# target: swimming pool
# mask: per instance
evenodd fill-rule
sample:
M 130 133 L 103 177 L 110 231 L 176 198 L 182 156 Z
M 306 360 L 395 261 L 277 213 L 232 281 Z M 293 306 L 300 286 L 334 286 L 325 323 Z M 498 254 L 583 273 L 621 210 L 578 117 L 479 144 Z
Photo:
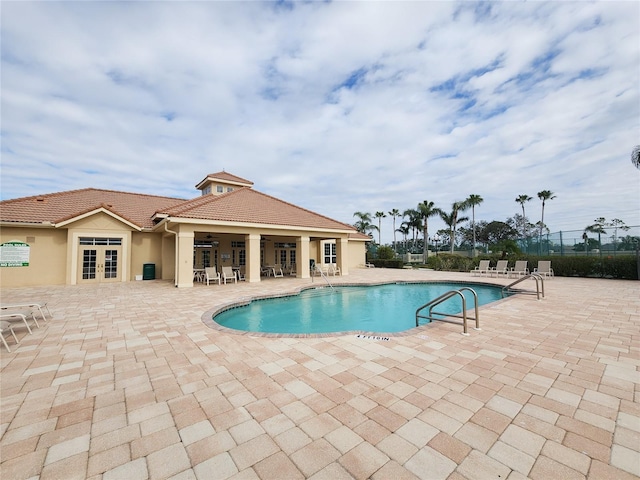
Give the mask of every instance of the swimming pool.
M 451 290 L 456 290 L 466 286 L 473 288 L 477 293 L 479 306 L 501 299 L 501 287 L 477 284 L 443 283 L 398 283 L 372 286 L 342 286 L 331 288 L 318 288 L 305 290 L 296 295 L 256 300 L 247 304 L 228 309 L 213 316 L 214 322 L 231 329 L 254 332 L 295 334 L 334 333 L 357 331 L 364 332 L 395 333 L 415 328 L 415 313 L 417 308 L 431 300 Z M 461 299 L 456 296 L 439 305 L 436 311 L 450 314 L 461 313 Z M 467 291 L 465 295 L 468 314 L 473 315 L 473 295 Z

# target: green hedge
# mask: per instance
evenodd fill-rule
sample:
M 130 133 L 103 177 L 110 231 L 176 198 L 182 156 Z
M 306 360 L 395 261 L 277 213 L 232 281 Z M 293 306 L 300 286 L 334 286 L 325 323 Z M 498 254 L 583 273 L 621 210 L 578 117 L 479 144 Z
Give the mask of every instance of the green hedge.
M 527 260 L 529 270 L 533 271 L 539 260 L 549 260 L 556 276 L 598 277 L 609 278 L 638 280 L 638 268 L 636 255 L 596 256 L 534 256 L 514 255 L 509 258 L 509 268 L 513 267 L 516 260 Z M 430 267 L 440 270 L 452 270 L 457 271 L 461 270 L 454 262 L 450 265 L 446 262 L 433 261 L 434 257 L 430 257 L 428 263 Z M 478 265 L 480 260 L 491 260 L 491 265 L 495 266 L 500 257 L 499 255 L 485 255 L 470 259 L 466 258 L 470 263 L 469 271 Z
M 478 265 L 478 262 L 471 258 L 463 256 L 444 253 L 440 253 L 437 255 L 430 255 L 427 260 L 427 267 L 435 270 L 458 271 L 470 271 Z
M 374 267 L 383 268 L 391 268 L 402 269 L 405 263 L 400 259 L 373 259 L 368 261 L 376 266 Z

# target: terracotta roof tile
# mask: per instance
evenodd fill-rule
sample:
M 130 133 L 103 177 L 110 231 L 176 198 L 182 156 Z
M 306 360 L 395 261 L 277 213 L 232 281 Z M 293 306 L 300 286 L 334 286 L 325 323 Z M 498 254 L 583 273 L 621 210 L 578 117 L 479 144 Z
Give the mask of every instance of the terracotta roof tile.
M 45 222 L 55 223 L 64 221 L 102 207 L 140 227 L 147 228 L 153 227 L 152 215 L 159 209 L 166 208 L 184 202 L 184 199 L 157 196 L 98 189 L 88 188 L 84 189 L 7 200 L 0 202 L 0 220 L 4 222 L 29 223 L 39 224 Z
M 156 213 L 179 217 L 217 221 L 279 225 L 317 229 L 342 230 L 350 231 L 350 236 L 359 235 L 352 226 L 313 212 L 249 188 L 245 187 L 220 195 L 203 195 L 190 200 L 90 188 L 7 200 L 0 202 L 0 220 L 4 222 L 29 223 L 37 224 L 49 222 L 54 224 L 66 221 L 97 209 L 103 208 L 139 227 L 151 229 L 154 225 L 152 219 Z
M 352 226 L 313 212 L 265 194 L 250 188 L 242 188 L 220 195 L 207 195 L 196 198 L 160 212 L 177 217 L 234 222 L 292 226 L 297 227 L 346 230 L 356 230 Z
M 196 188 L 200 188 L 206 180 L 216 179 L 225 182 L 229 182 L 243 184 L 249 186 L 253 185 L 253 182 L 221 170 L 220 172 L 209 174 L 201 181 L 196 185 Z

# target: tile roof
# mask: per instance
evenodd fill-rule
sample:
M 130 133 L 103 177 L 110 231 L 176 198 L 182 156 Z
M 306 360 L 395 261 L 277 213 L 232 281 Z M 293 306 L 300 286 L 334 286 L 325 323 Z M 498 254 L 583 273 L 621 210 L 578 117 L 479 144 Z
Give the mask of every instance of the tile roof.
M 54 224 L 60 223 L 101 208 L 105 209 L 131 223 L 143 228 L 150 228 L 154 226 L 153 218 L 156 213 L 177 217 L 229 222 L 256 223 L 276 226 L 281 225 L 306 228 L 350 231 L 350 237 L 359 239 L 358 234 L 352 226 L 313 212 L 244 186 L 222 195 L 205 195 L 189 200 L 167 197 L 90 188 L 7 200 L 0 202 L 0 221 L 7 222 L 39 224 L 50 222 Z
M 355 231 L 353 226 L 337 221 L 260 192 L 250 188 L 241 188 L 221 195 L 205 195 L 172 207 L 157 213 L 169 214 L 169 216 L 230 222 L 253 223 L 311 228 L 347 230 Z
M 105 209 L 140 227 L 147 228 L 153 227 L 152 215 L 159 209 L 166 208 L 185 201 L 183 199 L 99 189 L 88 188 L 84 189 L 7 200 L 0 202 L 0 220 L 4 222 L 29 223 L 38 224 L 45 222 L 59 223 L 100 208 Z
M 249 186 L 253 185 L 253 182 L 227 172 L 224 171 L 220 172 L 209 174 L 201 181 L 195 187 L 199 189 L 207 180 L 220 180 L 224 182 L 228 182 L 242 184 Z

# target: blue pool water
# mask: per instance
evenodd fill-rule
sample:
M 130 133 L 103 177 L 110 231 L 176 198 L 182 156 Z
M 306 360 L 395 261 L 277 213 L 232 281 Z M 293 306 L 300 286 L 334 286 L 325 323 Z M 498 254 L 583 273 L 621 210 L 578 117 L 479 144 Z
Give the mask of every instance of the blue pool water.
M 225 327 L 238 330 L 271 333 L 289 333 L 294 334 L 357 331 L 389 333 L 404 331 L 415 327 L 415 313 L 417 308 L 431 300 L 451 290 L 456 290 L 468 285 L 477 292 L 479 306 L 501 299 L 501 288 L 477 284 L 465 285 L 454 283 L 421 283 L 419 284 L 392 284 L 376 286 L 367 286 L 324 288 L 306 290 L 297 295 L 253 301 L 249 304 L 224 311 L 214 317 L 214 321 Z M 457 295 L 437 306 L 434 311 L 450 314 L 457 314 L 462 312 L 461 298 Z M 468 315 L 474 317 L 472 292 L 465 291 Z M 420 320 L 421 325 L 428 320 Z

